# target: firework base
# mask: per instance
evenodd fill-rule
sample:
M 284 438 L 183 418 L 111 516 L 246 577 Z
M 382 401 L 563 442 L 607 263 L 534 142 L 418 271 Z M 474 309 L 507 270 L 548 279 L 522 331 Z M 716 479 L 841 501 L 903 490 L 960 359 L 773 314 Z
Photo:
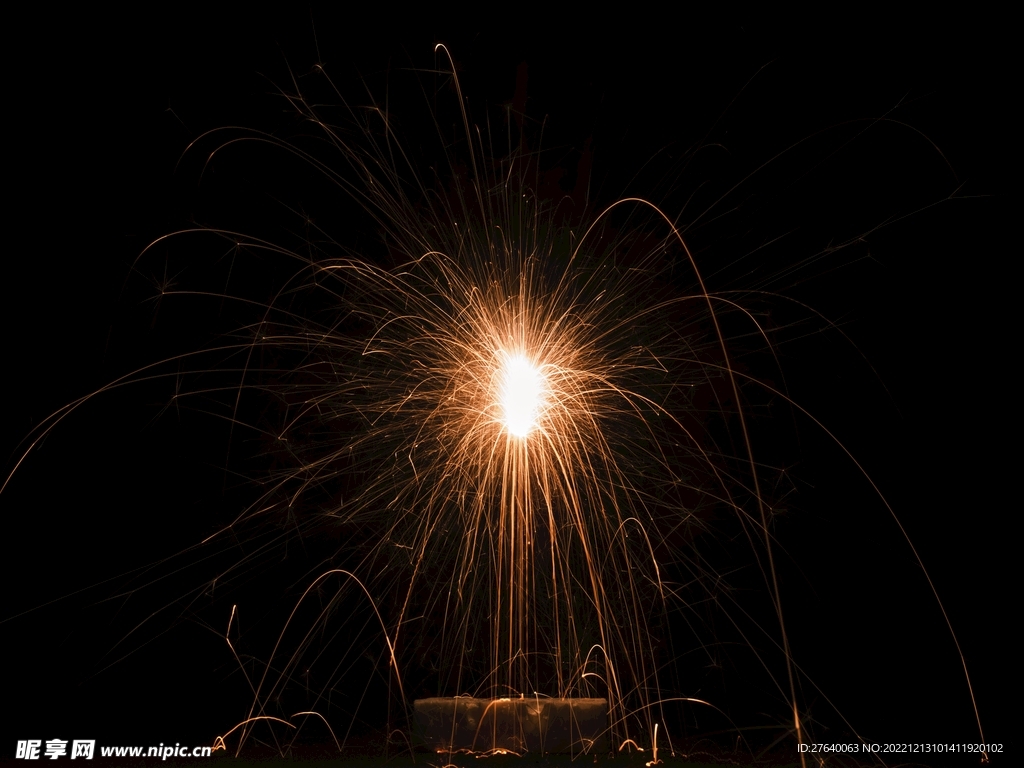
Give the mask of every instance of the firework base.
M 560 699 L 544 698 L 488 699 L 460 697 L 421 699 L 414 701 L 414 732 L 420 746 L 432 751 L 443 752 L 465 751 L 479 753 L 507 752 L 518 753 L 595 753 L 607 750 L 607 699 Z

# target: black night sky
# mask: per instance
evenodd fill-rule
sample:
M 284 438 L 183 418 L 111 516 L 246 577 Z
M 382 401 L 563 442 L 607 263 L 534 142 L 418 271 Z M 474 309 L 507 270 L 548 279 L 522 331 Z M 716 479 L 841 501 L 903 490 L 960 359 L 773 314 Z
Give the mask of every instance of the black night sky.
M 158 298 L 160 286 L 204 287 L 200 262 L 222 259 L 227 243 L 173 241 L 136 258 L 152 240 L 197 221 L 302 236 L 291 205 L 358 247 L 374 239 L 331 219 L 331 204 L 304 187 L 302 164 L 260 148 L 245 148 L 207 170 L 184 147 L 205 130 L 238 125 L 287 135 L 292 117 L 278 92 L 309 81 L 319 60 L 351 103 L 385 95 L 412 153 L 422 152 L 422 106 L 437 77 L 407 72 L 435 67 L 434 43 L 449 44 L 474 121 L 498 114 L 525 88 L 525 113 L 535 124 L 544 178 L 570 193 L 589 161 L 592 205 L 640 194 L 686 220 L 711 207 L 692 239 L 711 291 L 764 291 L 801 301 L 839 325 L 847 338 L 778 301 L 771 322 L 795 327 L 778 335 L 782 376 L 752 352 L 751 372 L 771 379 L 838 436 L 892 505 L 933 579 L 968 663 L 987 741 L 1006 744 L 1005 765 L 1014 761 L 1009 625 L 1019 603 L 1011 576 L 1016 403 L 1012 383 L 1010 238 L 1009 167 L 1017 154 L 1009 126 L 1012 56 L 998 41 L 999 20 L 818 21 L 738 15 L 541 23 L 441 19 L 358 19 L 337 9 L 182 11 L 36 16 L 17 29 L 7 65 L 7 234 L 0 294 L 5 342 L 0 437 L 5 477 L 18 462 L 32 428 L 60 407 L 146 365 L 210 345 L 247 317 L 215 300 Z M 243 639 L 257 656 L 271 635 L 273 610 L 258 571 L 230 597 L 202 590 L 204 549 L 182 555 L 254 498 L 241 478 L 251 446 L 186 398 L 172 405 L 176 379 L 170 364 L 161 378 L 106 392 L 70 415 L 23 461 L 0 500 L 4 528 L 0 622 L 5 708 L 0 756 L 11 758 L 17 738 L 94 738 L 120 744 L 210 740 L 244 716 L 250 697 L 223 636 L 232 602 L 240 605 Z M 777 429 L 759 421 L 754 452 L 777 473 L 779 572 L 794 656 L 807 674 L 799 697 L 823 741 L 849 741 L 850 725 L 870 741 L 977 742 L 977 730 L 957 652 L 929 587 L 895 522 L 854 464 L 814 425 L 779 407 Z M 680 682 L 679 693 L 720 701 L 740 727 L 785 723 L 785 706 L 753 673 L 745 691 L 747 656 L 720 648 L 728 673 Z M 270 294 L 282 271 L 269 260 L 265 268 L 240 271 L 229 291 Z M 383 726 L 381 696 L 371 693 L 354 731 L 371 734 Z M 288 553 L 293 562 L 324 557 L 313 542 Z M 216 200 L 216 190 L 246 188 L 250 198 Z M 710 203 L 739 182 L 738 189 L 713 209 Z M 455 99 L 438 87 L 427 99 Z

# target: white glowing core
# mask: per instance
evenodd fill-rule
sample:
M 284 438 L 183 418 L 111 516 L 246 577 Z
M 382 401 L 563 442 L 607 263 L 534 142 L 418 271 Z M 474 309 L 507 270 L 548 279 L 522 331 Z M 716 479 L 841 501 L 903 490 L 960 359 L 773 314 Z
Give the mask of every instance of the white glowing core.
M 526 437 L 535 427 L 543 404 L 545 388 L 545 382 L 542 373 L 522 353 L 505 357 L 501 378 L 499 398 L 505 426 L 512 435 L 521 438 Z

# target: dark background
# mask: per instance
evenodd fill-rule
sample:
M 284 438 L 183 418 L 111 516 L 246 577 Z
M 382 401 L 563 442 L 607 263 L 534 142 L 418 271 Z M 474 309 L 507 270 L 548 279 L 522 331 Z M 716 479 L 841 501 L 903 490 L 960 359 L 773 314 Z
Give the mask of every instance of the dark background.
M 739 180 L 741 190 L 711 211 L 731 214 L 692 233 L 711 290 L 758 289 L 794 297 L 839 323 L 852 344 L 806 315 L 778 349 L 789 392 L 843 442 L 895 510 L 931 575 L 966 656 L 988 741 L 1011 743 L 1009 637 L 1013 508 L 1009 502 L 1016 427 L 1010 372 L 1011 259 L 1009 227 L 1011 56 L 1000 43 L 998 20 L 815 20 L 735 15 L 594 20 L 520 18 L 497 25 L 466 19 L 360 19 L 332 10 L 240 10 L 26 18 L 10 50 L 7 66 L 6 233 L 2 287 L 4 347 L 0 432 L 6 475 L 24 451 L 23 437 L 52 412 L 141 366 L 210 344 L 237 316 L 201 302 L 168 309 L 158 298 L 160 285 L 188 287 L 193 276 L 170 245 L 135 259 L 151 241 L 194 220 L 216 223 L 210 199 L 218 181 L 190 157 L 175 168 L 190 139 L 225 124 L 289 131 L 290 112 L 275 91 L 321 62 L 353 103 L 387 84 L 389 103 L 401 121 L 403 99 L 420 107 L 432 75 L 407 76 L 406 67 L 434 68 L 433 43 L 446 41 L 459 65 L 462 88 L 477 119 L 513 101 L 520 64 L 526 62 L 526 114 L 544 126 L 545 168 L 563 168 L 562 189 L 573 189 L 579 158 L 592 151 L 591 202 L 642 193 L 690 220 Z M 243 717 L 249 698 L 223 637 L 229 616 L 196 583 L 200 553 L 161 561 L 192 546 L 250 501 L 253 491 L 234 476 L 228 431 L 196 407 L 171 405 L 172 377 L 104 393 L 73 413 L 29 455 L 0 499 L 4 531 L 1 643 L 8 716 L 0 730 L 9 750 L 21 738 L 96 738 L 107 743 L 207 742 Z M 762 433 L 761 456 L 788 469 L 787 513 L 776 520 L 783 598 L 795 657 L 820 691 L 805 682 L 801 695 L 822 741 L 845 740 L 850 725 L 870 741 L 978 741 L 958 654 L 934 599 L 898 527 L 853 463 L 812 425 L 783 411 L 784 428 Z M 785 723 L 785 703 L 754 680 L 745 691 L 742 653 L 729 683 L 683 682 L 681 694 L 717 698 L 742 726 Z M 303 174 L 259 149 L 212 172 L 245 179 L 322 219 L 331 209 L 293 186 Z M 219 209 L 226 221 L 262 228 L 261 215 L 232 200 Z M 383 723 L 371 704 L 356 728 L 369 732 Z M 267 624 L 247 636 L 253 649 L 272 633 Z M 260 600 L 258 573 L 239 599 Z M 690 149 L 716 146 L 687 164 Z M 216 246 L 190 255 L 216 258 Z M 290 219 L 279 231 L 302 232 Z

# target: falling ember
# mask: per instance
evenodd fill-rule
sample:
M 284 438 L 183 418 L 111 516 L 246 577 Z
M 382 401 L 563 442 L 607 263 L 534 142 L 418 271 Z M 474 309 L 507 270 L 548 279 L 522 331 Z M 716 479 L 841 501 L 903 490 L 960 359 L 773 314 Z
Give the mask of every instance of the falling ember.
M 509 433 L 518 438 L 526 438 L 537 425 L 538 419 L 544 403 L 546 384 L 543 374 L 524 354 L 520 353 L 512 355 L 505 354 L 500 375 L 499 398 L 504 424 Z

